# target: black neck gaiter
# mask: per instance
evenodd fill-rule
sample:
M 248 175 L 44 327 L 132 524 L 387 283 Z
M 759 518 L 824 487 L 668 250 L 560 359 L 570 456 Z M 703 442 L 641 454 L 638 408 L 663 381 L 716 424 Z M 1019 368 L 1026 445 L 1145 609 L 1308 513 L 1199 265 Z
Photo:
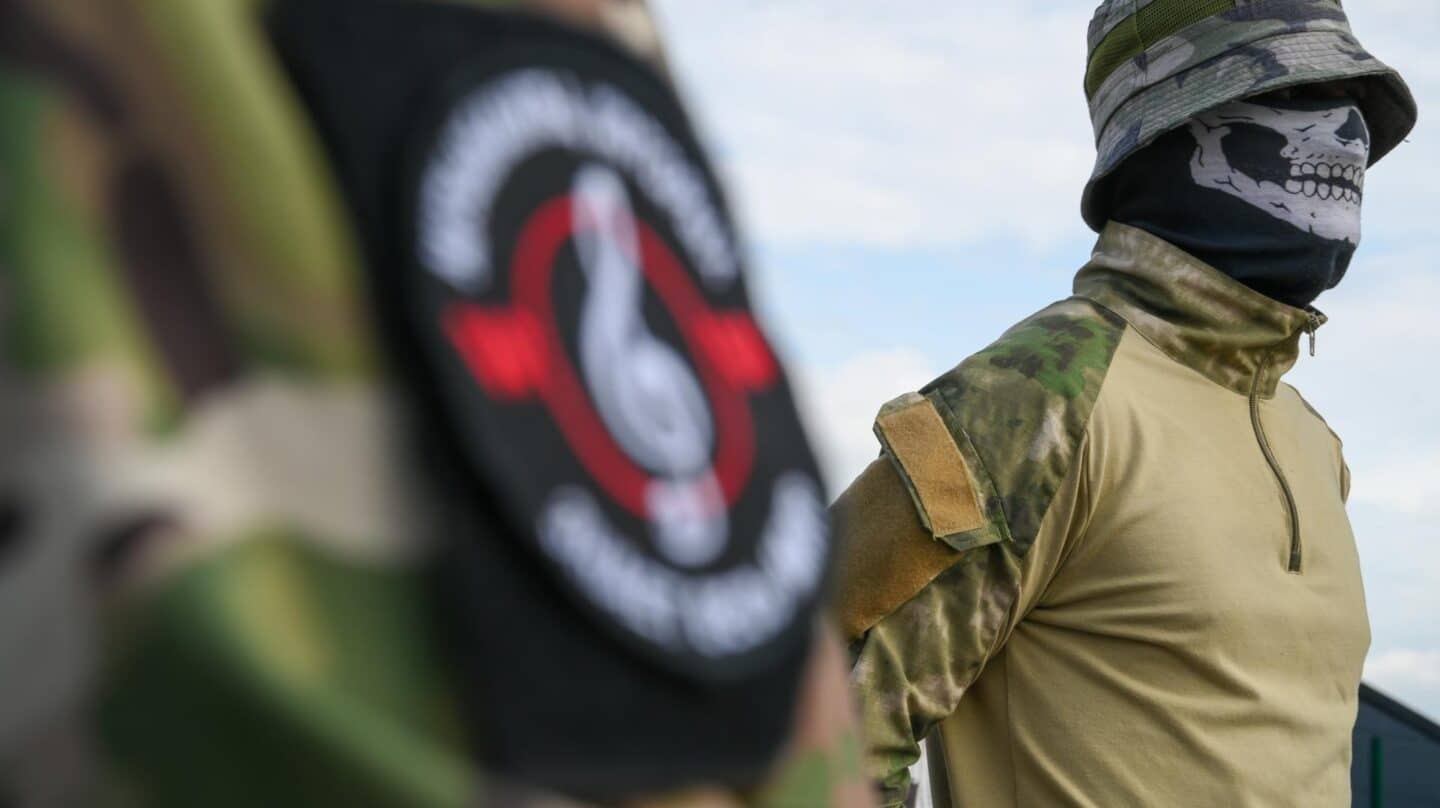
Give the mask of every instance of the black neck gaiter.
M 1353 100 L 1333 99 L 1258 103 L 1237 101 L 1198 117 L 1128 158 L 1110 179 L 1111 219 L 1146 230 L 1173 244 L 1255 290 L 1296 308 L 1306 308 L 1321 292 L 1336 285 L 1344 275 L 1360 239 L 1360 205 L 1370 140 L 1364 120 Z

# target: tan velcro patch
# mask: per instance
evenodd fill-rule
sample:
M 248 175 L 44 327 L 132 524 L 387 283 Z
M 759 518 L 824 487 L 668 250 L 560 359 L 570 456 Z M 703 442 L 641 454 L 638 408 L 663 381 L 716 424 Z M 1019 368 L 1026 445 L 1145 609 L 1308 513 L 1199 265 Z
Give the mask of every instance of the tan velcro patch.
M 913 597 L 940 574 L 957 562 L 963 554 L 936 540 L 920 522 L 906 488 L 890 462 L 882 458 L 872 462 L 831 507 L 837 534 L 837 552 L 831 610 L 846 643 L 852 642 Z
M 976 530 L 985 525 L 972 478 L 965 459 L 946 425 L 930 400 L 918 394 L 912 393 L 886 404 L 875 423 L 875 432 L 888 454 L 896 463 L 923 521 L 936 539 Z

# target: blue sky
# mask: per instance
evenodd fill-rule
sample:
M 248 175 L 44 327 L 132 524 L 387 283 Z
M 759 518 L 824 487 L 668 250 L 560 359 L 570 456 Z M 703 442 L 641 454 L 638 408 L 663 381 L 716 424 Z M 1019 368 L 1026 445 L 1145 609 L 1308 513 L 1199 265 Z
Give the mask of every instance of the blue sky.
M 747 229 L 760 307 L 788 358 L 832 489 L 843 487 L 877 451 L 868 427 L 880 404 L 945 370 L 1029 313 L 1066 294 L 1095 239 L 1078 217 L 1079 196 L 1094 152 L 1081 86 L 1085 31 L 1094 3 L 938 0 L 653 0 L 675 68 Z M 1319 334 L 1317 358 L 1304 357 L 1289 377 L 1341 435 L 1355 478 L 1350 511 L 1362 555 L 1374 638 L 1366 675 L 1373 684 L 1440 718 L 1440 379 L 1440 249 L 1433 222 L 1440 205 L 1440 132 L 1428 126 L 1427 112 L 1440 113 L 1440 4 L 1432 0 L 1355 0 L 1346 6 L 1362 43 L 1405 74 L 1420 101 L 1422 123 L 1410 140 L 1367 176 L 1364 242 L 1345 282 L 1316 303 L 1332 320 Z

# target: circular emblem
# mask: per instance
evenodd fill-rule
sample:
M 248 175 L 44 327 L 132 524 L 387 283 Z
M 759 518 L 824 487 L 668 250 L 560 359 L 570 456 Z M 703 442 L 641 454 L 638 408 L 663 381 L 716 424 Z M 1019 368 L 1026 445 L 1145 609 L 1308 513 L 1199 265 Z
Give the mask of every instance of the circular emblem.
M 671 91 L 639 63 L 597 46 L 502 51 L 455 84 L 421 139 L 410 185 L 413 311 L 438 373 L 448 416 L 482 482 L 498 491 L 526 542 L 578 604 L 624 641 L 672 670 L 708 680 L 742 676 L 804 638 L 830 554 L 822 489 L 779 364 L 747 305 L 739 244 L 716 182 Z

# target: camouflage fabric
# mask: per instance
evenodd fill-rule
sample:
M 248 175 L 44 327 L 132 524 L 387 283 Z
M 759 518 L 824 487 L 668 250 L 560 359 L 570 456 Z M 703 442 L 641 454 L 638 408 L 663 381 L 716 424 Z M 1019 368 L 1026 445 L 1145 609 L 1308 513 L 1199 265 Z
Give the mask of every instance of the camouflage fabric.
M 997 341 L 920 391 L 933 400 L 959 443 L 970 446 L 981 469 L 984 507 L 989 520 L 984 530 L 996 531 L 1022 556 L 1030 547 L 1059 482 L 1066 474 L 1123 327 L 1123 320 L 1089 302 L 1071 299 L 1054 304 L 1012 328 Z
M 1084 219 L 1098 232 L 1105 223 L 1099 182 L 1128 156 L 1196 115 L 1236 100 L 1296 85 L 1355 80 L 1365 87 L 1358 99 L 1372 134 L 1372 165 L 1402 141 L 1417 121 L 1416 102 L 1399 74 L 1365 51 L 1353 34 L 1339 0 L 1107 0 L 1098 7 L 1089 30 L 1089 61 L 1085 84 L 1098 151 L 1097 160 L 1082 203 Z
M 409 410 L 385 368 L 349 221 L 312 134 L 259 28 L 262 0 L 110 0 L 80 4 L 0 0 L 0 446 L 0 785 L 0 803 L 24 805 L 569 805 L 493 778 L 479 770 L 459 718 L 454 678 L 430 633 L 426 592 L 434 512 L 406 426 Z M 838 643 L 822 632 L 787 753 L 769 784 L 724 784 L 667 800 L 674 805 L 714 804 L 714 797 L 761 805 L 862 805 L 866 801 Z M 660 44 L 642 3 L 621 0 L 554 0 L 516 5 L 609 32 L 658 63 Z
M 862 728 L 867 747 L 866 772 L 880 786 L 882 806 L 902 806 L 911 788 L 909 769 L 920 757 L 920 743 L 937 723 L 949 716 L 999 645 L 1019 595 L 1021 574 L 1019 556 L 1004 545 L 991 545 L 966 553 L 961 560 L 869 631 L 857 647 L 851 681 L 861 697 Z M 934 640 L 917 644 L 917 636 Z
M 887 804 L 898 804 L 909 788 L 908 767 L 919 758 L 919 744 L 934 724 L 949 716 L 1002 639 L 1020 591 L 1022 564 L 1057 493 L 1075 461 L 1087 423 L 1124 325 L 1115 315 L 1085 300 L 1071 299 L 1054 304 L 1014 327 L 997 341 L 921 390 L 936 406 L 979 483 L 986 523 L 971 533 L 944 539 L 961 552 L 947 569 L 874 626 L 855 644 L 854 684 L 861 696 L 863 728 L 869 749 L 869 774 L 881 783 Z M 860 553 L 870 537 L 853 533 L 842 523 L 842 553 Z M 870 584 L 857 578 L 850 586 L 856 589 Z M 836 595 L 842 610 L 847 591 Z
M 1102 233 L 1090 263 L 1075 278 L 1075 293 L 1107 308 L 1144 331 L 1149 339 L 1173 358 L 1239 394 L 1248 396 L 1253 388 L 1262 399 L 1274 397 L 1280 378 L 1295 364 L 1299 354 L 1299 333 L 1312 334 L 1328 320 L 1322 312 L 1291 308 L 1236 283 L 1219 271 L 1203 264 L 1181 250 L 1137 228 L 1112 221 Z M 1182 321 L 1165 319 L 1156 312 L 1187 310 L 1192 316 Z M 1254 345 L 1274 345 L 1271 351 L 1256 352 Z

